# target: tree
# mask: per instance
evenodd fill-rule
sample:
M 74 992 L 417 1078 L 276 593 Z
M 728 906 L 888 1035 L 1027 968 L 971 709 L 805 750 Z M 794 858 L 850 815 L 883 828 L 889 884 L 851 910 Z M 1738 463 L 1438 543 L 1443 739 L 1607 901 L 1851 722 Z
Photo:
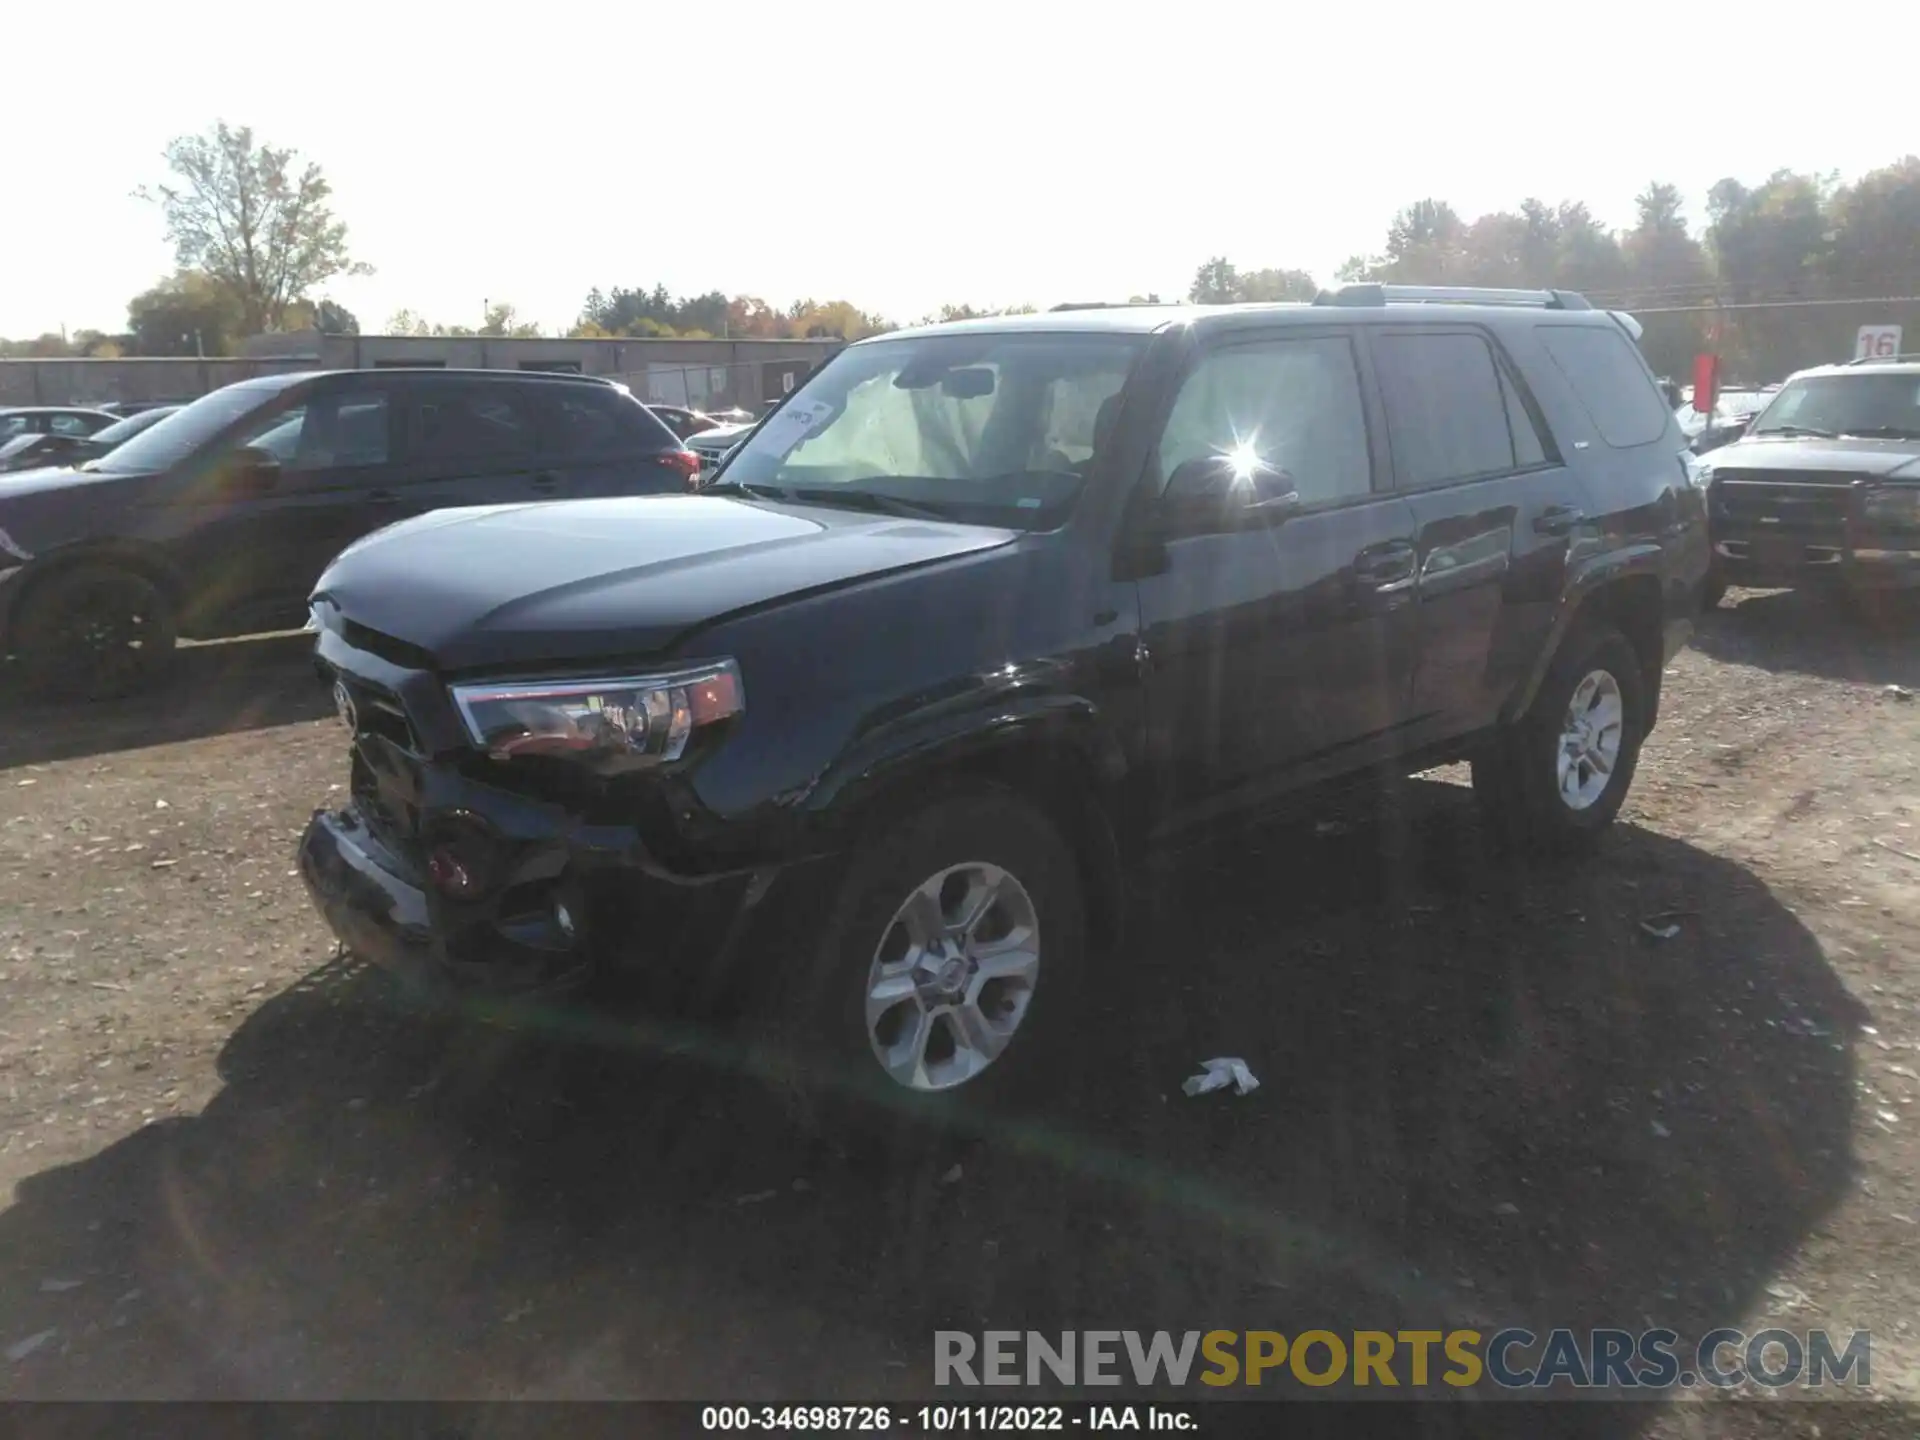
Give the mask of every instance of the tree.
M 1190 302 L 1201 304 L 1222 304 L 1248 302 L 1310 301 L 1318 292 L 1317 284 L 1308 272 L 1292 269 L 1271 268 L 1242 273 L 1224 257 L 1213 257 L 1198 268 L 1188 293 Z
M 356 335 L 360 333 L 360 326 L 356 316 L 345 307 L 330 299 L 321 299 L 315 308 L 313 326 L 325 334 Z
M 200 271 L 184 270 L 134 297 L 128 304 L 128 324 L 135 351 L 144 356 L 232 355 L 245 332 L 244 309 L 230 289 Z
M 1196 272 L 1188 293 L 1189 300 L 1197 304 L 1220 304 L 1233 303 L 1238 297 L 1239 278 L 1235 267 L 1224 257 L 1214 257 L 1202 264 Z
M 317 163 L 297 166 L 297 152 L 256 143 L 251 127 L 230 127 L 222 120 L 205 134 L 175 138 L 163 153 L 175 181 L 136 192 L 161 207 L 179 267 L 200 270 L 235 295 L 245 335 L 281 328 L 288 305 L 335 276 L 372 273 L 370 267 L 351 259 L 345 224 L 334 217 L 329 202 L 332 189 Z
M 1310 302 L 1319 292 L 1319 288 L 1310 273 L 1295 269 L 1260 269 L 1239 276 L 1239 299 L 1247 301 L 1272 302 Z
M 542 334 L 538 323 L 517 321 L 515 307 L 508 303 L 488 302 L 483 323 L 476 333 L 483 337 L 537 338 Z

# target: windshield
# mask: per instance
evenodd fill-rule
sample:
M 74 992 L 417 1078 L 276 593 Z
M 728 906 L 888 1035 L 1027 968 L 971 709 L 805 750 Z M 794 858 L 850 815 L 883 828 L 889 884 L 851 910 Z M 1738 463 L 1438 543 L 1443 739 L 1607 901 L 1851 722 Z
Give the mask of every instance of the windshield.
M 1085 483 L 1122 387 L 1143 341 L 1135 335 L 989 333 L 908 337 L 859 345 L 833 360 L 741 446 L 720 474 L 719 483 L 804 495 L 811 501 L 872 505 L 874 496 L 961 521 L 1038 528 L 1060 523 Z
M 140 413 L 118 421 L 97 431 L 91 438 L 105 446 L 117 446 L 148 429 L 175 412 L 165 409 L 160 409 Z
M 219 389 L 163 418 L 88 466 L 90 470 L 112 473 L 145 473 L 165 470 L 181 461 L 243 416 L 284 394 L 284 386 L 242 384 Z
M 1864 372 L 1857 374 L 1831 374 L 1789 381 L 1759 418 L 1750 433 L 1756 435 L 1802 433 L 1920 438 L 1920 375 Z

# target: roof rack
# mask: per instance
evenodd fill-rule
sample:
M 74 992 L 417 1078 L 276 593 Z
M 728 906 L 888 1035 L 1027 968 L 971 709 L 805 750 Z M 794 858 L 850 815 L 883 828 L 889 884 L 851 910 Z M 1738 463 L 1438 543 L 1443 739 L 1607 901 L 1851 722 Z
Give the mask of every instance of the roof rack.
M 1904 353 L 1887 356 L 1860 356 L 1843 363 L 1850 367 L 1855 366 L 1878 364 L 1909 363 L 1920 362 L 1920 353 Z
M 1153 301 L 1129 301 L 1114 302 L 1063 302 L 1048 308 L 1050 313 L 1111 308 L 1133 308 L 1162 306 L 1167 302 Z
M 1454 286 L 1418 286 L 1395 284 L 1362 283 L 1344 285 L 1335 290 L 1321 290 L 1312 303 L 1325 306 L 1377 307 L 1393 303 L 1438 303 L 1519 306 L 1572 311 L 1593 309 L 1585 297 L 1577 292 L 1552 289 L 1509 289 Z

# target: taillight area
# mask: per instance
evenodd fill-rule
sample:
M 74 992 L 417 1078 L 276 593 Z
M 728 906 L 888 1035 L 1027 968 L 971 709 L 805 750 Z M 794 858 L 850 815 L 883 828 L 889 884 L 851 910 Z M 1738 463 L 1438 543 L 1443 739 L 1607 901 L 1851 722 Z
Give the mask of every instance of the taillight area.
M 665 452 L 654 458 L 679 475 L 688 491 L 696 489 L 701 468 L 700 457 L 690 450 L 682 448 L 675 451 Z

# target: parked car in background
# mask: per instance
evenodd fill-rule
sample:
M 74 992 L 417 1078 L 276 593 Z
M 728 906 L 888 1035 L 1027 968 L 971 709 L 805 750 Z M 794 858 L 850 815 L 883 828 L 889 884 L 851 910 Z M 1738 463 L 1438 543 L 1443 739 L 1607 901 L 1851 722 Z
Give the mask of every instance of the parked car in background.
M 0 443 L 27 434 L 89 435 L 122 418 L 104 410 L 79 406 L 33 406 L 29 407 L 0 407 Z
M 1111 989 L 1089 951 L 1115 936 L 1129 859 L 1243 825 L 1319 784 L 1467 759 L 1495 832 L 1526 850 L 1582 847 L 1615 818 L 1657 715 L 1665 667 L 1691 630 L 1709 557 L 1702 495 L 1629 321 L 1567 293 L 1355 286 L 1304 306 L 1126 307 L 978 320 L 877 337 L 844 348 L 740 444 L 715 485 L 696 496 L 430 518 L 394 527 L 339 556 L 313 593 L 317 652 L 350 733 L 348 798 L 310 821 L 298 862 L 317 907 L 346 946 L 431 988 L 501 1000 L 578 987 L 625 968 L 689 997 L 744 999 L 775 1071 L 874 1084 L 910 1106 L 1034 1085 Z
M 85 435 L 53 431 L 23 434 L 0 444 L 0 474 L 51 466 L 78 466 L 104 455 L 181 407 L 172 406 L 143 411 Z
M 158 678 L 179 636 L 201 639 L 299 626 L 313 579 L 342 548 L 390 523 L 449 507 L 674 492 L 690 489 L 698 463 L 671 432 L 624 388 L 599 379 L 540 372 L 381 369 L 265 376 L 225 387 L 160 420 L 84 468 L 29 471 L 0 482 L 0 654 L 10 654 L 30 683 L 56 692 L 96 697 L 128 693 Z
M 708 475 L 724 460 L 727 455 L 754 427 L 750 422 L 717 425 L 688 439 L 686 443 L 699 460 L 703 476 Z
M 683 441 L 723 423 L 706 413 L 684 407 L 650 402 L 643 403 Z
M 1707 484 L 1715 556 L 1706 598 L 1717 604 L 1728 585 L 1822 588 L 1842 596 L 1920 587 L 1920 360 L 1874 360 L 1819 367 L 1792 376 L 1738 438 L 1700 462 Z
M 178 409 L 191 402 L 192 396 L 174 399 L 104 402 L 98 408 L 123 418 L 144 413 L 156 409 Z

